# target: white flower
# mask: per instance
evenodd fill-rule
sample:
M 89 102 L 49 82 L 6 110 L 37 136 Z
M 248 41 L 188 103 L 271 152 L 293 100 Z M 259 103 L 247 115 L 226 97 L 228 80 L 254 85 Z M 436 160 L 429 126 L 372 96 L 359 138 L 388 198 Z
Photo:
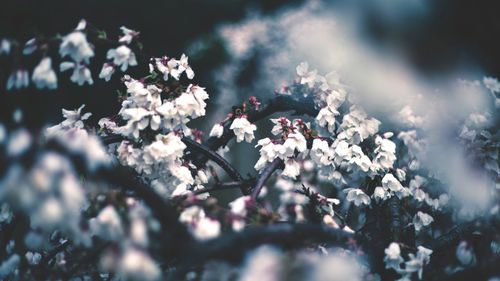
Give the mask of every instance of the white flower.
M 22 69 L 19 69 L 10 74 L 10 75 L 7 81 L 7 87 L 6 85 L 7 90 L 15 89 L 19 89 L 27 87 L 29 84 L 29 75 L 27 71 Z
M 421 117 L 414 114 L 412 109 L 411 107 L 407 105 L 399 112 L 398 116 L 400 121 L 404 124 L 413 127 L 418 127 L 422 125 L 424 121 L 425 120 Z
M 317 70 L 309 71 L 308 70 L 309 66 L 307 62 L 301 62 L 296 68 L 297 75 L 299 76 L 300 80 L 300 84 L 307 84 L 310 88 L 314 86 L 314 85 L 317 80 Z
M 60 124 L 64 127 L 72 127 L 83 128 L 84 124 L 83 125 L 83 121 L 88 119 L 93 114 L 89 112 L 88 112 L 82 115 L 82 111 L 86 104 L 82 104 L 77 110 L 70 110 L 62 109 L 62 113 L 66 120 L 65 120 Z
M 233 130 L 236 137 L 236 142 L 240 142 L 244 140 L 247 142 L 251 142 L 254 138 L 254 131 L 256 130 L 256 126 L 255 125 L 250 123 L 245 117 L 238 117 L 240 118 L 235 118 L 230 127 L 231 130 Z
M 312 147 L 310 151 L 310 156 L 313 161 L 317 164 L 322 165 L 327 165 L 331 164 L 332 151 L 329 146 L 327 141 L 319 139 L 320 138 L 315 138 L 313 141 Z
M 137 280 L 152 281 L 160 279 L 161 273 L 160 268 L 155 263 L 153 259 L 143 251 L 128 246 L 123 255 L 119 261 L 118 268 L 118 272 L 121 277 L 126 280 Z
M 100 211 L 97 217 L 90 219 L 89 222 L 92 234 L 98 236 L 103 239 L 109 239 L 107 240 L 117 241 L 122 238 L 124 233 L 121 221 L 119 216 L 114 207 L 109 205 Z
M 347 194 L 346 199 L 351 202 L 354 202 L 355 206 L 366 205 L 370 205 L 371 200 L 369 199 L 371 198 L 360 189 L 356 188 L 350 188 L 343 191 L 347 192 Z
M 287 138 L 283 144 L 284 151 L 283 156 L 286 157 L 290 157 L 294 156 L 296 150 L 299 152 L 304 152 L 307 148 L 307 142 L 304 136 L 300 133 L 290 133 Z
M 427 195 L 423 190 L 418 188 L 419 189 L 415 189 L 412 191 L 414 199 L 420 202 L 422 202 L 426 199 Z
M 456 251 L 456 256 L 460 263 L 465 266 L 472 266 L 476 264 L 476 257 L 472 249 L 469 244 L 465 241 L 461 241 L 459 245 L 457 246 Z
M 247 213 L 247 205 L 250 200 L 250 196 L 241 196 L 229 203 L 229 205 L 231 208 L 231 212 L 242 217 L 245 217 Z
M 43 229 L 51 227 L 59 223 L 62 219 L 64 215 L 64 209 L 60 201 L 53 197 L 51 197 L 43 201 L 31 216 L 31 225 L 39 227 Z
M 285 167 L 282 174 L 284 176 L 286 176 L 292 179 L 296 179 L 296 178 L 300 173 L 300 165 L 295 159 L 291 158 L 288 158 L 285 163 Z
M 500 92 L 500 83 L 497 78 L 489 77 L 484 77 L 483 79 L 483 83 L 487 89 L 488 89 L 493 93 L 495 93 Z
M 418 275 L 419 279 L 422 279 L 423 269 L 424 265 L 426 265 L 430 260 L 430 255 L 431 255 L 433 251 L 422 246 L 418 246 L 418 251 L 416 256 L 413 254 L 409 254 L 410 260 L 405 263 L 405 271 L 409 273 L 416 272 L 418 272 Z
M 62 109 L 63 118 L 67 118 L 59 124 L 46 129 L 49 136 L 60 133 L 65 133 L 67 129 L 76 128 L 81 128 L 85 127 L 83 121 L 87 120 L 93 114 L 88 112 L 82 115 L 82 109 L 86 106 L 83 104 L 76 110 L 70 110 Z
M 277 156 L 278 158 L 278 153 L 283 150 L 282 145 L 278 144 L 274 144 L 269 138 L 266 138 L 259 140 L 256 146 L 255 147 L 261 146 L 260 153 L 260 157 L 256 164 L 255 164 L 254 168 L 259 171 L 263 168 L 267 162 L 272 162 Z
M 192 234 L 199 240 L 206 240 L 214 238 L 218 236 L 220 236 L 219 235 L 221 231 L 221 227 L 220 223 L 216 220 L 211 219 L 207 217 L 203 217 L 195 225 Z
M 25 44 L 23 48 L 23 49 L 22 53 L 25 55 L 29 55 L 36 51 L 38 47 L 37 41 L 36 38 L 31 38 L 33 39 L 28 40 Z
M 382 186 L 387 190 L 389 190 L 393 192 L 397 192 L 404 188 L 403 187 L 401 184 L 392 174 L 388 173 L 383 177 L 382 182 Z
M 286 127 L 290 127 L 291 125 L 291 121 L 288 119 L 284 117 L 280 117 L 282 118 L 270 119 L 274 124 L 273 129 L 272 127 L 271 133 L 274 135 L 278 135 L 283 133 L 283 128 Z
M 31 145 L 33 140 L 31 134 L 25 129 L 18 129 L 11 134 L 7 144 L 7 155 L 14 157 L 18 156 L 25 152 Z
M 51 58 L 45 56 L 35 68 L 33 72 L 32 79 L 37 88 L 40 89 L 46 88 L 51 89 L 57 89 L 57 77 L 51 65 Z
M 128 121 L 126 125 L 121 127 L 117 128 L 117 132 L 125 136 L 132 136 L 136 139 L 140 138 L 139 137 L 139 132 L 147 127 L 149 123 L 149 119 L 147 118 L 151 113 L 145 109 L 141 108 L 130 108 L 122 110 L 121 114 L 124 119 Z
M 86 83 L 90 85 L 94 84 L 93 83 L 93 80 L 91 74 L 90 69 L 88 68 L 83 64 L 76 64 L 72 62 L 62 62 L 60 66 L 60 71 L 62 72 L 66 71 L 70 69 L 74 69 L 72 75 L 70 79 L 75 83 L 76 83 L 81 86 Z
M 172 162 L 177 159 L 183 156 L 183 152 L 186 146 L 179 137 L 172 132 L 168 133 L 170 134 L 164 135 L 157 135 L 156 140 L 149 145 L 144 147 L 144 158 L 146 163 L 153 164 L 161 162 Z
M 136 36 L 140 33 L 139 32 L 129 29 L 124 26 L 120 27 L 120 28 L 123 34 L 124 35 L 120 37 L 119 40 L 120 43 L 130 44 L 131 42 L 134 38 Z
M 211 137 L 215 137 L 219 138 L 223 135 L 224 129 L 224 127 L 220 124 L 218 123 L 214 125 L 210 132 L 209 136 Z
M 136 66 L 137 64 L 136 56 L 135 55 L 130 48 L 124 45 L 122 45 L 117 48 L 108 50 L 107 55 L 107 59 L 108 59 L 112 60 L 113 64 L 117 66 L 120 66 L 120 70 L 123 72 L 127 70 L 129 65 L 130 66 Z
M 106 80 L 104 81 L 108 81 L 112 78 L 111 77 L 115 71 L 115 69 L 113 65 L 108 63 L 104 63 L 100 73 L 99 76 L 99 78 Z
M 0 55 L 5 54 L 7 55 L 10 54 L 11 49 L 11 45 L 12 45 L 10 40 L 6 39 L 2 39 L 0 42 Z
M 15 270 L 16 270 L 19 264 L 21 259 L 20 259 L 19 255 L 15 254 L 13 254 L 0 265 L 0 278 L 5 278 L 9 275 Z
M 401 254 L 400 248 L 398 243 L 392 242 L 385 250 L 385 256 L 384 261 L 386 269 L 387 268 L 392 268 L 396 271 L 400 269 L 400 264 L 404 261 L 400 254 Z
M 173 59 L 168 60 L 167 56 L 162 58 L 156 58 L 154 59 L 156 68 L 163 74 L 163 78 L 166 82 L 168 79 L 169 75 L 173 75 L 171 74 L 175 67 L 177 67 L 177 60 Z M 178 76 L 176 79 L 178 80 Z
M 179 61 L 178 62 L 179 66 L 179 71 L 181 72 L 185 71 L 188 79 L 193 79 L 195 74 L 194 75 L 194 71 L 191 68 L 188 63 L 188 57 L 184 54 L 183 53 Z
M 375 139 L 375 143 L 377 146 L 374 151 L 377 155 L 375 156 L 374 163 L 379 168 L 386 171 L 393 168 L 393 165 L 396 159 L 396 147 L 395 143 L 387 139 L 377 136 Z
M 91 46 L 88 42 L 85 34 L 80 31 L 76 30 L 75 31 L 63 37 L 59 50 L 61 57 L 69 56 L 77 63 L 83 63 L 81 62 L 89 63 L 90 58 L 94 56 L 94 52 Z
M 379 186 L 377 187 L 376 187 L 372 196 L 377 202 L 384 201 L 392 196 L 391 195 L 385 188 Z
M 415 216 L 414 215 L 413 221 L 414 227 L 416 232 L 418 232 L 424 227 L 429 225 L 434 221 L 433 217 L 427 214 L 420 211 L 419 210 Z
M 25 257 L 28 263 L 28 264 L 33 265 L 38 265 L 41 260 L 41 254 L 37 252 L 33 252 L 29 251 L 27 253 L 26 251 Z
M 337 111 L 333 111 L 328 107 L 323 107 L 319 112 L 316 118 L 316 120 L 319 126 L 323 127 L 328 126 L 328 131 L 333 133 L 335 129 L 335 116 L 338 116 L 340 113 Z

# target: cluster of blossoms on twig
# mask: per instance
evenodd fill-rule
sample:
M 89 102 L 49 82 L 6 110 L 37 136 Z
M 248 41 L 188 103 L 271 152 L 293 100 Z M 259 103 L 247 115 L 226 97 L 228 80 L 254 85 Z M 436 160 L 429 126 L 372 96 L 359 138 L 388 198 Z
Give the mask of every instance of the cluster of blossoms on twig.
M 136 42 L 140 33 L 125 27 L 121 27 L 122 34 L 116 42 L 107 38 L 105 33 L 88 24 L 85 20 L 81 20 L 75 29 L 63 36 L 57 36 L 52 38 L 36 37 L 29 40 L 25 43 L 21 51 L 20 45 L 16 40 L 2 39 L 0 54 L 8 55 L 12 53 L 13 57 L 12 63 L 15 69 L 10 75 L 6 83 L 6 89 L 10 90 L 27 88 L 30 83 L 30 75 L 25 62 L 31 57 L 41 57 L 40 62 L 35 66 L 31 75 L 31 80 L 36 88 L 53 90 L 58 87 L 58 75 L 53 67 L 53 61 L 61 61 L 58 68 L 60 73 L 72 70 L 70 80 L 80 86 L 86 84 L 91 85 L 95 82 L 90 69 L 91 60 L 95 55 L 95 45 L 88 41 L 89 36 L 98 41 L 113 46 L 117 44 L 117 48 L 110 48 L 106 54 L 107 61 L 103 65 L 98 77 L 108 82 L 117 69 L 124 72 L 130 67 L 138 65 L 137 59 L 132 47 Z M 57 49 L 60 57 L 52 59 L 48 54 L 51 49 Z
M 0 278 L 61 280 L 72 278 L 110 280 L 159 280 L 167 276 L 177 280 L 230 280 L 287 279 L 291 272 L 300 271 L 311 280 L 402 280 L 423 279 L 427 268 L 440 261 L 432 258 L 447 246 L 453 246 L 456 259 L 446 270 L 451 274 L 480 263 L 473 241 L 462 240 L 476 227 L 496 227 L 482 221 L 444 234 L 463 214 L 439 169 L 429 169 L 427 150 L 430 141 L 421 128 L 429 120 L 414 113 L 410 106 L 403 107 L 398 117 L 403 126 L 384 124 L 359 103 L 355 89 L 346 85 L 335 73 L 321 75 L 303 62 L 296 67 L 296 78 L 288 85 L 278 90 L 266 104 L 253 96 L 233 108 L 224 120 L 214 125 L 205 139 L 201 130 L 187 126 L 190 121 L 206 115 L 208 92 L 192 82 L 195 74 L 184 54 L 178 59 L 164 56 L 149 59 L 149 72 L 139 79 L 125 74 L 129 67 L 138 65 L 139 32 L 123 27 L 117 42 L 109 42 L 104 34 L 82 20 L 73 32 L 53 40 L 40 37 L 26 42 L 22 53 L 27 56 L 41 52 L 43 57 L 30 76 L 37 89 L 56 89 L 58 79 L 46 50 L 56 42 L 61 60 L 59 71 L 73 70 L 70 80 L 79 85 L 94 84 L 89 65 L 97 50 L 95 42 L 103 39 L 114 46 L 107 51 L 99 77 L 108 82 L 121 70 L 124 94 L 120 92 L 121 110 L 99 118 L 97 129 L 89 125 L 92 113 L 84 113 L 84 104 L 79 109 L 62 111 L 64 119 L 60 124 L 33 133 L 24 128 L 8 128 L 0 123 L 0 228 L 5 232 L 1 250 Z M 499 186 L 499 144 L 496 111 L 500 84 L 495 78 L 487 78 L 481 83 L 464 83 L 468 87 L 486 87 L 495 99 L 492 111 L 472 113 L 457 132 L 457 138 L 493 187 L 489 192 L 494 196 Z M 233 145 L 228 142 L 234 138 L 236 143 L 251 142 L 259 151 L 254 173 L 246 178 L 216 151 Z M 28 87 L 29 73 L 18 66 L 5 83 L 8 90 Z M 226 205 L 218 202 L 215 191 L 238 187 L 243 194 Z M 500 250 L 498 232 L 488 234 L 489 256 L 497 257 Z M 267 122 L 273 126 L 270 133 L 256 141 L 257 122 Z M 0 42 L 0 55 L 10 54 L 15 44 L 7 39 Z M 493 219 L 498 218 L 499 207 L 497 203 L 486 210 Z M 224 182 L 213 165 L 218 165 L 233 181 Z M 243 261 L 239 269 L 223 261 Z M 284 248 L 258 247 L 263 244 L 275 244 Z M 371 262 L 370 253 L 384 260 Z M 307 250 L 287 252 L 286 248 Z M 15 230 L 22 233 L 21 237 L 14 237 Z M 300 116 L 291 118 L 289 110 Z M 267 118 L 276 113 L 280 114 L 278 118 Z

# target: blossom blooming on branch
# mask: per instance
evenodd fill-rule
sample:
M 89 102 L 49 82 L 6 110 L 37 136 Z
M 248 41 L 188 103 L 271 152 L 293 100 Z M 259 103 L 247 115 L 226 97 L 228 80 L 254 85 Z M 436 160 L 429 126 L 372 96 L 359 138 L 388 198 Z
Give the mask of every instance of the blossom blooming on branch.
M 234 133 L 236 136 L 236 141 L 239 142 L 245 141 L 247 142 L 251 142 L 254 138 L 254 132 L 257 128 L 255 125 L 250 123 L 247 118 L 243 117 L 238 117 L 233 120 L 233 121 L 230 127 L 230 129 L 234 131 Z
M 401 256 L 401 251 L 399 245 L 396 243 L 392 242 L 384 251 L 385 251 L 385 256 L 384 261 L 386 268 L 391 268 L 397 271 L 400 270 L 401 266 L 401 262 L 402 264 L 404 260 Z
M 224 128 L 221 124 L 217 123 L 212 128 L 209 135 L 211 137 L 215 137 L 219 138 L 223 135 L 224 129 Z
M 335 71 L 322 76 L 305 62 L 295 68 L 297 76 L 266 103 L 253 96 L 234 106 L 223 121 L 212 126 L 208 138 L 203 135 L 209 127 L 193 128 L 191 121 L 207 114 L 208 91 L 192 82 L 195 74 L 183 53 L 179 59 L 165 56 L 150 59 L 150 72 L 134 78 L 125 74 L 119 92 L 120 110 L 101 117 L 96 128 L 84 105 L 74 110 L 62 109 L 62 122 L 49 128 L 23 128 L 23 108 L 14 110 L 11 123 L 0 124 L 0 221 L 6 238 L 0 276 L 4 279 L 90 278 L 134 280 L 159 280 L 164 277 L 191 280 L 205 280 L 210 273 L 217 272 L 213 280 L 294 279 L 298 272 L 314 280 L 375 280 L 398 275 L 399 280 L 423 279 L 423 268 L 430 264 L 437 279 L 465 268 L 489 267 L 486 261 L 499 252 L 493 234 L 499 208 L 495 201 L 480 208 L 458 202 L 452 187 L 459 181 L 445 174 L 446 168 L 433 166 L 434 141 L 426 127 L 433 119 L 416 114 L 411 106 L 406 106 L 391 115 L 383 116 L 361 103 L 356 88 L 344 84 Z M 47 40 L 42 36 L 31 39 L 24 44 L 5 39 L 0 42 L 0 55 L 12 55 L 11 46 L 22 46 L 22 56 L 31 56 L 40 61 L 30 73 L 16 64 L 6 82 L 8 90 L 28 87 L 30 75 L 37 89 L 55 89 L 59 80 L 51 66 L 54 41 L 62 59 L 60 71 L 72 70 L 71 80 L 79 85 L 93 84 L 90 61 L 97 53 L 106 55 L 99 77 L 108 82 L 116 70 L 125 72 L 139 63 L 135 54 L 142 57 L 139 32 L 123 27 L 116 43 L 107 39 L 105 33 L 81 21 L 77 28 L 66 35 Z M 484 194 L 495 196 L 499 174 L 496 112 L 478 106 L 447 133 L 457 139 L 457 145 L 469 158 L 462 165 L 473 170 L 487 183 Z M 243 176 L 220 151 L 228 151 L 233 137 L 239 142 L 252 142 L 258 129 L 254 123 L 267 119 L 272 127 L 257 143 L 260 157 L 254 166 L 255 171 Z M 463 87 L 475 87 L 498 102 L 499 83 L 496 78 L 485 77 L 482 82 L 460 82 Z M 232 198 L 213 194 L 233 187 L 243 193 Z M 250 256 L 246 253 L 263 243 L 276 244 L 281 248 L 260 248 Z M 96 50 L 100 39 L 112 44 L 112 49 Z M 382 263 L 370 255 L 380 250 L 385 246 Z M 243 261 L 241 268 L 235 269 L 225 262 Z M 443 261 L 430 261 L 434 250 Z M 461 218 L 481 220 L 461 224 Z M 446 254 L 446 249 L 453 249 L 453 255 Z M 487 241 L 486 247 L 475 240 Z M 293 120 L 289 115 L 302 115 Z

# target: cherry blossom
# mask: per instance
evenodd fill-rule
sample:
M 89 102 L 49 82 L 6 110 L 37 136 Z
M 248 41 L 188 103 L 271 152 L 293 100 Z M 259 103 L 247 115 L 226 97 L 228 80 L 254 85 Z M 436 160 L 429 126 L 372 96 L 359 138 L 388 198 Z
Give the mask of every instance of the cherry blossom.
M 41 61 L 34 70 L 32 75 L 32 79 L 37 88 L 41 89 L 45 88 L 52 89 L 57 89 L 57 77 L 51 65 L 51 58 L 45 56 Z
M 255 125 L 250 123 L 245 117 L 240 117 L 234 119 L 230 127 L 231 130 L 233 130 L 236 136 L 236 141 L 239 142 L 243 141 L 250 142 L 254 139 L 254 131 L 257 129 Z

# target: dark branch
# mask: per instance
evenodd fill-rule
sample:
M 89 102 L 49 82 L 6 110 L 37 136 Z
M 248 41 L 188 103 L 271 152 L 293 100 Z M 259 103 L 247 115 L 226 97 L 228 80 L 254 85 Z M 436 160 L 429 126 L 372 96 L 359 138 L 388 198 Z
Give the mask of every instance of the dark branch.
M 249 186 L 254 185 L 251 183 L 255 180 L 247 180 L 243 181 L 235 181 L 231 182 L 217 183 L 211 188 L 206 188 L 194 191 L 193 193 L 196 195 L 203 194 L 203 193 L 224 190 L 232 189 L 236 188 L 240 188 L 241 189 L 243 185 L 245 189 Z
M 256 122 L 278 112 L 294 111 L 294 114 L 301 115 L 308 115 L 314 117 L 316 117 L 318 113 L 312 96 L 303 97 L 303 96 L 296 97 L 291 95 L 277 95 L 267 103 L 267 104 L 262 110 L 249 112 L 247 118 L 251 123 Z M 231 124 L 227 124 L 224 128 L 223 134 L 220 138 L 216 137 L 210 137 L 203 143 L 206 147 L 214 151 L 215 151 L 222 147 L 226 146 L 229 141 L 235 136 L 233 131 L 229 129 Z M 208 159 L 205 157 L 199 157 L 195 159 L 195 164 L 205 163 Z
M 193 152 L 197 152 L 203 155 L 211 160 L 221 167 L 231 178 L 232 180 L 240 182 L 244 181 L 243 177 L 240 174 L 228 161 L 215 152 L 204 145 L 197 142 L 187 137 L 183 137 L 182 140 L 187 146 L 188 150 Z M 243 194 L 247 195 L 248 191 L 244 185 L 240 185 L 240 189 Z
M 274 172 L 274 171 L 278 169 L 282 169 L 284 165 L 284 161 L 279 158 L 275 158 L 271 163 L 267 165 L 261 173 L 258 179 L 257 180 L 256 184 L 252 190 L 251 197 L 254 201 L 257 199 L 265 183 Z
M 210 241 L 193 244 L 194 249 L 186 249 L 187 254 L 184 259 L 184 262 L 189 265 L 198 264 L 211 259 L 218 259 L 236 262 L 240 260 L 245 254 L 249 250 L 261 245 L 270 244 L 288 249 L 299 248 L 310 242 L 323 243 L 328 243 L 338 245 L 344 245 L 350 239 L 355 238 L 354 234 L 337 229 L 326 227 L 316 224 L 299 224 L 280 223 L 262 227 L 248 228 L 241 232 L 232 233 L 224 235 Z

